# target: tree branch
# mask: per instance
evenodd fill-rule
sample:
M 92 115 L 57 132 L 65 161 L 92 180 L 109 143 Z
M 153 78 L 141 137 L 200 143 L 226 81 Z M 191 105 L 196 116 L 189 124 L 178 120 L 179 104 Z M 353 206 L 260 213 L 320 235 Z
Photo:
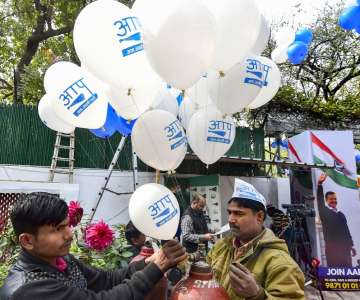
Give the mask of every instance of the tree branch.
M 2 88 L 8 89 L 12 89 L 13 88 L 11 84 L 10 84 L 5 80 L 1 78 L 0 77 L 0 82 L 4 84 L 4 87 Z

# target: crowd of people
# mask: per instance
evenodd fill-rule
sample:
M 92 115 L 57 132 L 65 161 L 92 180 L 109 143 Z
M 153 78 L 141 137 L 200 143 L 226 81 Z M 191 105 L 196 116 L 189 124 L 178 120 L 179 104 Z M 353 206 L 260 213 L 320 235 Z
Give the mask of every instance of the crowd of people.
M 49 300 L 72 299 L 76 300 L 87 299 L 144 299 L 169 269 L 186 260 L 188 253 L 196 252 L 200 243 L 216 242 L 208 252 L 206 260 L 211 267 L 215 278 L 225 289 L 230 299 L 304 299 L 304 275 L 296 263 L 290 256 L 284 241 L 276 237 L 272 231 L 263 225 L 267 215 L 265 199 L 254 187 L 241 180 L 236 179 L 233 196 L 227 200 L 228 221 L 230 226 L 230 234 L 215 241 L 214 234 L 210 232 L 203 211 L 207 199 L 196 193 L 181 220 L 181 242 L 176 239 L 164 242 L 154 254 L 142 260 L 130 263 L 128 267 L 112 271 L 103 271 L 84 264 L 69 253 L 73 233 L 69 225 L 67 203 L 55 195 L 44 193 L 35 193 L 24 195 L 24 199 L 17 202 L 11 212 L 10 218 L 22 250 L 15 265 L 10 271 L 4 285 L 0 291 L 0 300 L 44 299 Z M 125 234 L 134 256 L 138 255 L 147 238 L 130 222 L 126 227 Z

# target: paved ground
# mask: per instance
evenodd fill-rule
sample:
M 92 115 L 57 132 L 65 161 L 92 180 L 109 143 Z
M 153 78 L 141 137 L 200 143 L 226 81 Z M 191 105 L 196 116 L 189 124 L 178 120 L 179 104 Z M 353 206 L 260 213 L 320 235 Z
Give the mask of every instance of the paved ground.
M 324 299 L 327 300 L 359 300 L 360 298 L 360 292 L 323 292 Z M 308 300 L 320 300 L 321 298 L 319 293 L 320 292 L 315 289 L 309 286 L 305 288 L 305 292 L 306 298 Z

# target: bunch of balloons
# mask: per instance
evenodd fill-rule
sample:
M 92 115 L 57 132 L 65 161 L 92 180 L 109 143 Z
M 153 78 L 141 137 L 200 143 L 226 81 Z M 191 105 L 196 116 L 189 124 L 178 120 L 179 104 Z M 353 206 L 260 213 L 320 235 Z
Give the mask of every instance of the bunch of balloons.
M 285 28 L 280 34 L 277 41 L 278 47 L 272 52 L 271 56 L 273 60 L 277 63 L 282 63 L 288 60 L 292 64 L 296 65 L 300 64 L 304 61 L 308 54 L 309 47 L 313 39 L 313 34 L 310 29 L 305 27 L 301 27 L 294 34 L 291 29 Z
M 97 0 L 86 6 L 77 17 L 73 33 L 75 50 L 81 62 L 81 66 L 68 62 L 57 62 L 48 69 L 44 78 L 46 94 L 39 104 L 39 115 L 47 126 L 57 131 L 70 132 L 76 127 L 87 128 L 98 137 L 107 138 L 117 131 L 124 135 L 131 135 L 134 150 L 142 161 L 156 169 L 166 171 L 176 169 L 184 159 L 188 149 L 188 143 L 194 152 L 206 164 L 213 164 L 226 153 L 234 142 L 236 130 L 232 115 L 246 108 L 255 109 L 265 104 L 273 98 L 281 85 L 281 74 L 274 60 L 260 56 L 267 44 L 270 32 L 268 23 L 253 0 L 135 0 L 132 10 L 116 0 Z M 301 33 L 295 43 L 308 42 L 306 33 Z
M 344 10 L 341 14 L 339 18 L 339 26 L 346 30 L 355 30 L 359 35 L 360 33 L 360 0 L 355 1 L 357 2 L 354 1 L 353 5 L 351 5 Z

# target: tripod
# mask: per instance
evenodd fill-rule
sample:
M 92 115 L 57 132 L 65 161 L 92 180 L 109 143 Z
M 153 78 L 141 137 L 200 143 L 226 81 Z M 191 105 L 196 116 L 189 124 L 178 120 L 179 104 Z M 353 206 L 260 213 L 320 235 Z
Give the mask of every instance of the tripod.
M 317 266 L 312 266 L 312 260 L 311 253 L 312 251 L 308 231 L 306 220 L 306 214 L 299 210 L 290 210 L 289 208 L 287 213 L 290 219 L 290 223 L 279 235 L 279 237 L 284 239 L 288 247 L 291 256 L 298 264 L 304 273 L 307 280 L 305 281 L 310 281 L 312 284 L 319 292 L 321 299 L 324 300 L 319 281 L 317 273 Z

